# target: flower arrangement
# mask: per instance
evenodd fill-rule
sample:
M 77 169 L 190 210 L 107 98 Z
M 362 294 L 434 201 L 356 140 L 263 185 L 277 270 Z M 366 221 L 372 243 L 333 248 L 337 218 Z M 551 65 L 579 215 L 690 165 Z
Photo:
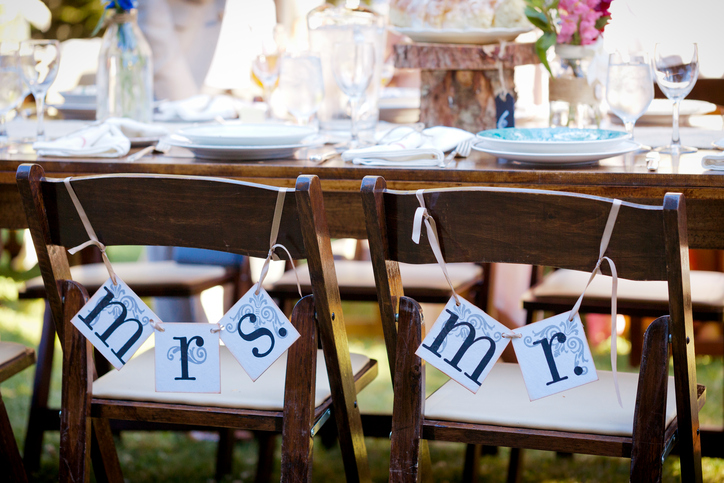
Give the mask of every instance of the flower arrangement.
M 543 31 L 543 35 L 539 38 L 535 45 L 536 50 L 541 61 L 550 72 L 547 56 L 548 49 L 555 44 L 586 45 L 594 44 L 601 36 L 611 17 L 609 9 L 612 0 L 525 0 L 526 4 L 525 14 L 531 23 Z
M 95 36 L 104 25 L 108 16 L 110 10 L 114 10 L 117 13 L 124 13 L 137 8 L 138 4 L 138 0 L 110 0 L 105 4 L 105 8 L 91 36 Z

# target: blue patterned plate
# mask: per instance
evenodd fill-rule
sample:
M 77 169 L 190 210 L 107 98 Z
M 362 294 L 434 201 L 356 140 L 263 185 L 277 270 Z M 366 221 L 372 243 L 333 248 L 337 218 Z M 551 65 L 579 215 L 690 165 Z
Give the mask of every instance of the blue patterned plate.
M 508 128 L 506 129 L 495 129 L 479 132 L 476 137 L 482 141 L 482 145 L 489 149 L 507 151 L 513 151 L 519 153 L 560 154 L 577 153 L 595 153 L 607 151 L 627 139 L 627 133 L 622 131 L 594 129 L 559 128 Z

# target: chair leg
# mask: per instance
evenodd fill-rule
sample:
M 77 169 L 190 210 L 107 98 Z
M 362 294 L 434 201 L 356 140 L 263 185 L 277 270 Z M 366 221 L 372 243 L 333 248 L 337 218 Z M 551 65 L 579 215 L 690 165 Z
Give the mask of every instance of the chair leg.
M 255 483 L 269 483 L 271 480 L 271 475 L 274 462 L 274 454 L 276 447 L 276 434 L 269 432 L 256 432 L 256 438 L 259 446 L 258 455 L 258 459 L 255 478 Z
M 313 440 L 312 426 L 314 421 L 314 400 L 316 377 L 317 345 L 313 296 L 307 296 L 297 304 L 292 315 L 292 320 L 301 337 L 290 347 L 288 354 L 287 371 L 285 389 L 281 469 L 281 481 L 311 481 Z
M 389 479 L 391 483 L 410 483 L 420 481 L 420 452 L 426 448 L 422 439 L 422 408 L 425 395 L 424 382 L 424 362 L 414 353 L 421 342 L 421 318 L 419 305 L 413 300 L 403 296 L 400 301 L 398 332 L 397 357 L 394 375 L 395 382 L 394 387 L 407 389 L 394 391 L 394 399 L 391 444 L 390 469 Z
M 43 435 L 47 428 L 48 401 L 52 368 L 52 363 L 54 354 L 55 330 L 49 305 L 46 300 L 41 339 L 37 352 L 37 359 L 34 380 L 24 447 L 24 463 L 28 473 L 32 474 L 39 469 L 42 449 Z
M 91 454 L 91 459 L 95 478 L 97 483 L 123 483 L 123 478 L 112 433 L 108 419 L 104 419 L 92 418 Z
M 522 478 L 522 471 L 524 463 L 524 458 L 525 450 L 518 448 L 511 448 L 508 471 L 507 483 L 519 483 Z
M 217 448 L 216 463 L 216 472 L 215 476 L 216 480 L 220 480 L 226 475 L 230 474 L 232 470 L 233 460 L 233 452 L 235 441 L 234 430 L 229 428 L 224 428 L 219 430 L 219 440 Z
M 662 478 L 663 466 L 661 459 L 664 447 L 666 399 L 668 380 L 668 317 L 661 317 L 653 322 L 646 332 L 643 345 L 643 355 L 639 378 L 634 419 L 630 480 L 638 482 L 660 482 Z
M 10 422 L 2 396 L 0 393 L 0 449 L 0 472 L 12 481 L 22 483 L 27 482 L 27 477 Z
M 638 367 L 641 363 L 643 340 L 643 330 L 642 332 L 643 322 L 642 317 L 636 317 L 632 316 L 630 319 L 630 325 L 629 336 L 631 344 L 631 351 L 629 355 L 629 364 L 633 367 Z
M 478 444 L 467 444 L 466 447 L 462 481 L 468 483 L 475 483 L 478 481 L 479 473 L 479 466 L 482 446 Z
M 92 355 L 93 346 L 69 321 L 85 303 L 88 298 L 84 289 L 74 282 L 66 281 L 62 289 L 64 300 L 63 312 L 64 338 L 62 342 L 63 354 L 60 441 L 60 459 L 59 482 L 82 482 L 89 481 L 90 472 L 91 420 L 90 414 L 92 381 L 94 370 Z

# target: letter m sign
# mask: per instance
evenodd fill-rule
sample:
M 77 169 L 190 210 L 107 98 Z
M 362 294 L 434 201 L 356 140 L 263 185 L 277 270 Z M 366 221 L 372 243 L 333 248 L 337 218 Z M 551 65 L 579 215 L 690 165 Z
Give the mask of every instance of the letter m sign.
M 145 340 L 152 334 L 154 329 L 149 322 L 153 319 L 156 323 L 161 321 L 143 302 L 118 276 L 116 286 L 109 277 L 105 283 L 71 321 L 71 322 L 116 369 L 120 369 L 138 349 Z

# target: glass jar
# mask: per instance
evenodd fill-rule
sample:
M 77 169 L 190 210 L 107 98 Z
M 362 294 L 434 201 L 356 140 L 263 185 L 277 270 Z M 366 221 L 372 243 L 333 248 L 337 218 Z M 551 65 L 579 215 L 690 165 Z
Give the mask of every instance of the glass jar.
M 344 5 L 336 6 L 327 3 L 311 11 L 307 17 L 310 50 L 321 55 L 325 94 L 323 102 L 317 114 L 321 129 L 328 131 L 350 131 L 351 117 L 349 99 L 336 84 L 331 63 L 333 46 L 336 42 L 372 42 L 375 46 L 375 63 L 373 76 L 359 107 L 358 128 L 363 139 L 368 139 L 374 132 L 379 116 L 378 98 L 381 87 L 381 76 L 386 37 L 385 21 L 384 17 L 359 4 L 358 0 L 348 0 Z
M 552 76 L 549 81 L 550 121 L 550 127 L 595 128 L 599 127 L 602 117 L 600 106 L 603 98 L 603 86 L 596 80 L 589 80 L 588 69 L 595 52 L 585 46 L 562 44 L 556 44 L 555 49 L 555 59 L 551 62 Z
M 137 23 L 137 11 L 133 9 L 128 11 L 114 13 L 109 19 L 100 50 L 96 82 L 97 90 L 97 104 L 96 119 L 101 120 L 111 117 L 124 117 L 147 123 L 152 121 L 153 103 L 153 77 L 152 54 L 150 47 Z

